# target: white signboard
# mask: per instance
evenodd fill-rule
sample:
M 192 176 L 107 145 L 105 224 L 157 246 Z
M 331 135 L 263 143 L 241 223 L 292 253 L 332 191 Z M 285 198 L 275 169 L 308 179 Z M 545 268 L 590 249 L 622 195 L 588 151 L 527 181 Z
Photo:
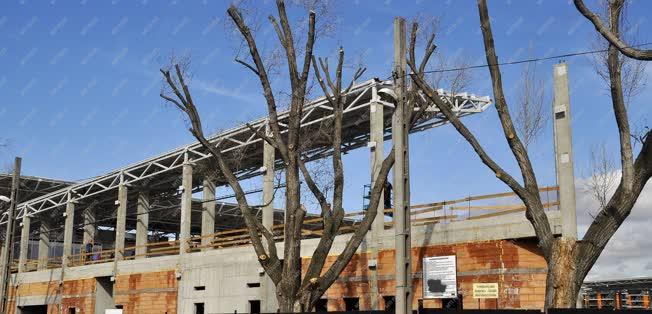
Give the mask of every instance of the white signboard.
M 456 256 L 438 256 L 434 257 L 427 257 L 423 259 L 423 298 L 453 298 L 457 297 L 456 266 Z

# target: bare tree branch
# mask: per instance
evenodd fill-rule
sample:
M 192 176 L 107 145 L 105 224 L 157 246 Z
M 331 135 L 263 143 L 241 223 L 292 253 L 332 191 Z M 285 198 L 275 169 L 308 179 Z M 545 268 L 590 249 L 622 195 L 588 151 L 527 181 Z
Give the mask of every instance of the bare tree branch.
M 253 247 L 263 267 L 273 281 L 278 283 L 281 279 L 281 263 L 278 257 L 275 244 L 272 233 L 262 226 L 248 204 L 245 193 L 230 167 L 224 158 L 219 148 L 208 141 L 204 135 L 200 117 L 190 94 L 189 88 L 185 83 L 182 70 L 178 64 L 175 64 L 176 76 L 183 94 L 168 71 L 162 70 L 161 71 L 167 83 L 177 97 L 177 100 L 165 95 L 161 94 L 161 97 L 167 101 L 175 103 L 187 116 L 191 124 L 190 131 L 197 140 L 206 148 L 210 151 L 211 155 L 216 162 L 231 188 L 234 190 L 239 207 L 248 228 Z M 266 251 L 260 238 L 261 232 L 264 237 L 268 239 L 268 246 Z
M 269 124 L 275 138 L 280 139 L 281 137 L 281 132 L 278 123 L 278 116 L 276 103 L 268 75 L 267 76 L 267 71 L 258 51 L 257 45 L 249 28 L 244 21 L 241 14 L 235 6 L 231 6 L 228 10 L 229 15 L 246 41 L 250 52 L 251 57 L 256 67 L 258 75 L 268 107 Z M 278 148 L 282 155 L 287 155 L 287 149 L 282 141 L 279 141 Z M 289 161 L 285 160 L 286 164 Z
M 521 81 L 516 109 L 516 115 L 514 121 L 515 127 L 519 135 L 523 139 L 523 143 L 526 149 L 532 144 L 543 131 L 546 124 L 548 115 L 544 108 L 545 93 L 543 82 L 536 77 L 536 64 L 531 63 L 525 65 L 521 77 Z
M 604 209 L 608 203 L 608 198 L 616 186 L 618 181 L 615 164 L 613 159 L 609 154 L 604 143 L 591 148 L 590 168 L 591 172 L 588 181 L 585 183 L 586 189 L 598 203 L 599 207 L 598 211 Z
M 597 32 L 601 34 L 606 40 L 623 54 L 631 58 L 639 60 L 652 60 L 652 50 L 645 50 L 633 48 L 622 41 L 618 32 L 615 32 L 605 25 L 603 23 L 598 15 L 594 13 L 584 4 L 583 0 L 574 0 L 574 3 L 577 10 L 593 24 Z M 624 5 L 624 0 L 615 0 L 611 2 L 618 7 Z

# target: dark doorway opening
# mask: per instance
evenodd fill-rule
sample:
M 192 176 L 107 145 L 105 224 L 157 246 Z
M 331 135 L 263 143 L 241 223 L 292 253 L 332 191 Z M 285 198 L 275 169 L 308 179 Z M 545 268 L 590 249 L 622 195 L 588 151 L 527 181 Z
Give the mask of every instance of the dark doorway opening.
M 461 299 L 461 294 L 460 297 L 456 298 L 446 298 L 442 299 L 442 308 L 445 309 L 452 309 L 461 310 L 463 309 Z
M 21 314 L 47 314 L 47 305 L 35 305 L 33 306 L 22 306 L 18 307 L 18 313 Z
M 328 310 L 328 299 L 320 299 L 316 302 L 315 307 L 315 312 L 327 312 Z
M 359 298 L 344 298 L 345 306 L 345 310 L 348 311 L 358 311 L 359 309 Z
M 194 314 L 204 314 L 204 303 L 195 303 L 195 309 Z
M 383 296 L 384 304 L 384 308 L 386 312 L 395 312 L 395 297 L 393 296 Z
M 251 300 L 250 299 L 249 304 L 250 313 L 260 313 L 261 311 L 261 307 L 260 300 Z

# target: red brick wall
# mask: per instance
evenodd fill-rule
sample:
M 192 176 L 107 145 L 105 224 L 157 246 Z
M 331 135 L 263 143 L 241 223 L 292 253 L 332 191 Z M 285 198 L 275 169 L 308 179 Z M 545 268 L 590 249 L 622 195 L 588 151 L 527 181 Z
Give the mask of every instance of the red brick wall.
M 94 313 L 94 312 L 96 281 L 95 277 L 86 279 L 68 281 L 64 281 L 63 290 L 62 307 L 63 313 L 69 313 L 69 308 L 76 308 L 79 310 L 75 313 L 90 314 Z
M 117 305 L 123 305 L 123 313 L 154 313 L 158 314 L 167 313 L 176 313 L 177 295 L 177 282 L 174 270 L 167 271 L 125 275 L 118 276 L 114 285 L 114 298 Z M 63 296 L 61 304 L 62 313 L 69 313 L 69 308 L 78 308 L 78 313 L 87 314 L 94 312 L 96 282 L 95 278 L 65 281 L 63 287 L 59 287 L 58 282 L 50 282 L 32 283 L 19 285 L 18 290 L 11 288 L 10 293 L 9 313 L 15 313 L 14 292 L 19 296 L 50 296 L 53 301 L 55 296 L 63 292 Z M 58 303 L 48 305 L 48 313 L 59 314 L 60 305 Z
M 48 313 L 59 313 L 60 305 L 64 313 L 69 313 L 69 308 L 77 308 L 81 314 L 94 313 L 95 287 L 95 278 L 77 280 L 65 281 L 61 288 L 57 282 L 51 282 L 29 283 L 19 285 L 17 291 L 13 287 L 10 292 L 10 301 L 8 313 L 15 313 L 15 309 L 14 292 L 20 297 L 25 296 L 50 296 L 53 301 L 55 296 L 62 293 L 61 305 L 57 303 L 48 305 Z
M 117 305 L 123 305 L 123 313 L 127 314 L 136 313 L 154 313 L 158 314 L 167 313 L 169 314 L 176 313 L 177 303 L 177 292 L 178 284 L 174 270 L 167 271 L 135 274 L 117 276 L 114 288 L 114 297 Z
M 535 242 L 530 240 L 503 240 L 482 242 L 412 248 L 412 271 L 420 276 L 422 269 L 422 258 L 430 256 L 457 255 L 458 289 L 463 296 L 464 308 L 471 309 L 475 308 L 490 309 L 496 308 L 496 299 L 472 299 L 472 283 L 491 282 L 499 282 L 498 308 L 543 308 L 545 288 L 545 261 Z M 360 309 L 370 309 L 369 285 L 367 280 L 368 272 L 366 253 L 355 255 L 340 276 L 324 296 L 329 299 L 329 310 L 345 310 L 344 297 L 360 297 Z M 381 296 L 395 296 L 394 274 L 395 270 L 393 250 L 382 250 L 377 263 L 379 292 Z M 416 308 L 422 296 L 422 280 L 416 277 L 413 281 L 413 307 Z M 441 307 L 440 300 L 424 300 L 424 307 Z M 335 260 L 337 256 L 332 256 L 327 259 L 326 268 Z M 308 267 L 309 259 L 304 259 L 304 270 Z

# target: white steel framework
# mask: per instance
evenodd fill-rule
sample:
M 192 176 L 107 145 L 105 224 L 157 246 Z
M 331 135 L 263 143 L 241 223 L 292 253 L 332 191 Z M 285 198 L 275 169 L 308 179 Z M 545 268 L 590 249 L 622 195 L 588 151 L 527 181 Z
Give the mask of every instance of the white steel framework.
M 26 214 L 31 216 L 58 208 L 64 208 L 70 198 L 75 202 L 84 200 L 85 203 L 116 197 L 106 193 L 111 191 L 115 193 L 121 183 L 128 186 L 164 182 L 173 182 L 179 178 L 184 161 L 195 165 L 208 162 L 211 154 L 197 142 L 140 162 L 136 163 L 100 176 L 74 184 L 45 195 L 26 201 L 18 205 L 17 219 L 22 219 Z M 349 91 L 343 117 L 343 152 L 367 145 L 369 138 L 369 109 L 371 104 L 378 103 L 389 109 L 385 111 L 385 121 L 390 121 L 394 106 L 392 81 L 383 81 L 373 79 L 356 85 Z M 209 141 L 219 146 L 224 153 L 238 159 L 236 175 L 242 179 L 261 175 L 262 155 L 262 141 L 249 126 L 258 131 L 264 131 L 268 121 L 266 117 L 231 129 L 210 137 Z M 488 96 L 480 97 L 466 93 L 452 94 L 439 90 L 444 99 L 460 117 L 482 112 L 492 103 Z M 322 97 L 311 102 L 304 107 L 301 127 L 303 132 L 310 132 L 319 128 L 320 124 L 333 116 L 333 109 L 325 98 Z M 446 119 L 433 105 L 429 105 L 427 112 L 410 131 L 411 133 L 425 130 L 447 123 Z M 319 141 L 314 141 L 305 149 L 305 160 L 313 160 L 326 157 L 332 153 L 329 145 Z M 278 115 L 282 133 L 286 132 L 288 112 L 284 111 Z M 391 126 L 386 123 L 385 138 L 391 138 Z M 0 226 L 6 223 L 6 212 L 0 218 Z M 282 168 L 279 159 L 277 170 Z

